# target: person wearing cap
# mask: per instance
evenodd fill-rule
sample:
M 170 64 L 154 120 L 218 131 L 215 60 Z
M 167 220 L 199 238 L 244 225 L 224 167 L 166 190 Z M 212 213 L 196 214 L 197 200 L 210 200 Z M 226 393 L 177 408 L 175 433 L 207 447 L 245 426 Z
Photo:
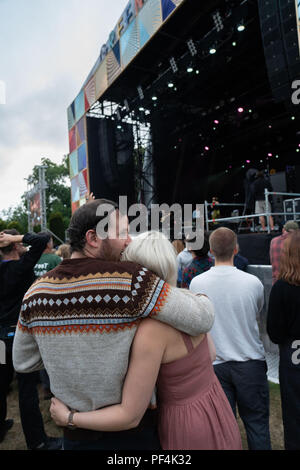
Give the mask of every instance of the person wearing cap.
M 272 239 L 270 246 L 270 259 L 272 267 L 272 286 L 277 281 L 279 273 L 280 267 L 280 258 L 284 242 L 291 232 L 295 231 L 295 230 L 299 229 L 298 223 L 294 221 L 288 221 L 283 227 L 281 235 Z

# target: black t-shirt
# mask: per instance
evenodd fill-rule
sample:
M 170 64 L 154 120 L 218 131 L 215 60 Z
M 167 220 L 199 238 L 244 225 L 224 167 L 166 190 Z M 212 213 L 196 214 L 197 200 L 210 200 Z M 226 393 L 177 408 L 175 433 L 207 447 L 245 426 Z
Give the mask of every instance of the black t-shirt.
M 48 236 L 28 233 L 23 237 L 23 243 L 30 245 L 30 249 L 18 260 L 4 261 L 0 262 L 0 327 L 15 326 L 17 323 L 23 298 L 28 289 L 34 281 L 35 277 L 33 269 L 47 245 Z
M 271 193 L 273 189 L 271 183 L 263 177 L 259 177 L 258 179 L 254 181 L 253 186 L 254 199 L 257 201 L 265 200 L 265 188 L 267 188 Z
M 267 323 L 267 332 L 272 342 L 276 344 L 282 344 L 289 341 L 300 339 L 300 286 L 294 286 L 282 280 L 278 280 L 272 287 L 269 300 Z

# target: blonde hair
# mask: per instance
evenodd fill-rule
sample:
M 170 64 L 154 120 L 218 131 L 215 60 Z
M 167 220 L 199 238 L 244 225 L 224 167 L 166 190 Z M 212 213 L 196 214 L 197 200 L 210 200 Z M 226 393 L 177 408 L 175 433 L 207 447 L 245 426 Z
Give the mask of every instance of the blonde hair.
M 127 247 L 122 256 L 122 260 L 135 262 L 149 269 L 162 279 L 174 286 L 176 285 L 177 275 L 177 253 L 174 247 L 168 239 L 163 233 L 156 231 L 150 231 L 141 234 L 134 238 Z
M 56 255 L 59 256 L 64 259 L 67 259 L 71 257 L 70 246 L 67 244 L 63 244 L 59 246 L 56 252 Z

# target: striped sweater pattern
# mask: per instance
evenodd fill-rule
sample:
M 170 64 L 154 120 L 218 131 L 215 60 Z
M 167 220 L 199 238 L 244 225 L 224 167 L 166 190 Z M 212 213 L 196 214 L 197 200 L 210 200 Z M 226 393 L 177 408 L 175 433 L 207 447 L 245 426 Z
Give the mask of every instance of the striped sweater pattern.
M 54 334 L 110 332 L 133 327 L 143 318 L 156 313 L 163 304 L 168 292 L 169 286 L 147 269 L 133 263 L 126 262 L 122 263 L 90 262 L 80 263 L 80 272 L 76 274 L 77 260 L 66 260 L 59 266 L 45 275 L 34 283 L 24 296 L 19 319 L 18 327 L 25 332 L 37 334 Z M 74 267 L 73 273 L 70 267 Z

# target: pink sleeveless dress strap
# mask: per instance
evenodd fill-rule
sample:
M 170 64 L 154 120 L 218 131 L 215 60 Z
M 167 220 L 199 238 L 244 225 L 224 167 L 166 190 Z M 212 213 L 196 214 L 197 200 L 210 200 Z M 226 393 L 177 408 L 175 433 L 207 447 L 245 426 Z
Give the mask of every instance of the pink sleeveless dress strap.
M 194 350 L 194 346 L 193 344 L 190 336 L 183 332 L 181 332 L 182 337 L 188 352 L 188 354 L 192 352 Z

